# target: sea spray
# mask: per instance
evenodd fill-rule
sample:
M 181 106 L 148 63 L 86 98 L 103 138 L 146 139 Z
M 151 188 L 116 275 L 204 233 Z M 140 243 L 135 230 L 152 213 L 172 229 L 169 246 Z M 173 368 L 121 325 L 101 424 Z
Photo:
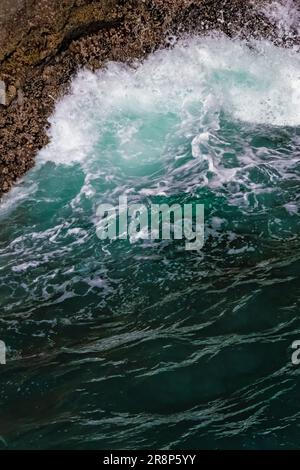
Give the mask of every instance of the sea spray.
M 172 49 L 159 51 L 131 67 L 112 62 L 99 72 L 81 71 L 73 82 L 70 93 L 57 104 L 49 129 L 50 144 L 40 152 L 36 166 L 0 205 L 0 335 L 9 345 L 9 362 L 0 378 L 2 432 L 10 448 L 132 448 L 132 443 L 139 448 L 299 448 L 299 437 L 294 423 L 299 413 L 297 372 L 291 362 L 290 345 L 300 337 L 299 298 L 300 255 L 299 236 L 300 118 L 299 93 L 300 59 L 296 50 L 280 49 L 267 42 L 240 42 L 221 37 L 195 38 L 180 41 Z M 97 236 L 97 208 L 102 204 L 116 205 L 123 194 L 136 205 L 205 204 L 205 244 L 201 250 L 185 251 L 183 240 L 100 240 Z M 16 409 L 22 410 L 21 419 L 12 419 Z

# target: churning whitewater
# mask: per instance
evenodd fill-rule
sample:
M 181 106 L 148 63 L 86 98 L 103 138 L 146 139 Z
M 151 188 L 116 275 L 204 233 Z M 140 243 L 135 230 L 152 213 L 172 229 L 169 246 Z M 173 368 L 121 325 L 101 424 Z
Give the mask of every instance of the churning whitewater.
M 194 37 L 178 41 L 172 48 L 160 50 L 132 66 L 111 62 L 100 72 L 80 71 L 73 81 L 70 93 L 59 102 L 50 121 L 50 143 L 38 155 L 37 165 L 0 204 L 0 326 L 12 359 L 5 373 L 8 380 L 0 383 L 6 410 L 16 401 L 24 411 L 24 419 L 13 425 L 1 411 L 0 437 L 12 447 L 35 448 L 60 447 L 62 432 L 64 448 L 130 448 L 133 442 L 140 448 L 248 448 L 297 447 L 296 418 L 299 387 L 293 377 L 299 373 L 290 363 L 289 347 L 300 331 L 299 302 L 300 247 L 299 243 L 300 133 L 300 56 L 298 50 L 279 48 L 266 41 L 246 42 L 214 36 L 204 38 Z M 114 204 L 125 194 L 131 203 L 188 203 L 197 201 L 205 206 L 205 244 L 203 250 L 187 254 L 180 240 L 145 242 L 137 240 L 100 241 L 96 235 L 96 211 L 99 204 Z

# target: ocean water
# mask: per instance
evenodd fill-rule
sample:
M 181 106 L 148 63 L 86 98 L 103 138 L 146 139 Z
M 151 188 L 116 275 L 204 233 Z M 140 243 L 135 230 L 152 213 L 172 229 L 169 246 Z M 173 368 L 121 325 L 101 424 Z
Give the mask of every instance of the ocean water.
M 58 103 L 51 119 L 50 144 L 39 153 L 36 166 L 0 203 L 0 337 L 7 345 L 7 364 L 0 367 L 0 447 L 12 449 L 228 449 L 300 448 L 299 423 L 300 366 L 292 365 L 292 342 L 300 339 L 300 225 L 299 221 L 300 155 L 300 56 L 298 50 L 275 47 L 267 41 L 250 43 L 214 36 L 204 38 L 192 37 L 178 42 L 173 48 L 156 52 L 132 67 L 112 62 L 99 72 L 81 71 L 73 81 L 71 93 Z M 129 203 L 176 203 L 199 202 L 205 205 L 205 245 L 200 251 L 185 251 L 183 241 L 99 240 L 96 235 L 96 209 L 101 203 L 117 204 L 120 196 L 127 195 Z

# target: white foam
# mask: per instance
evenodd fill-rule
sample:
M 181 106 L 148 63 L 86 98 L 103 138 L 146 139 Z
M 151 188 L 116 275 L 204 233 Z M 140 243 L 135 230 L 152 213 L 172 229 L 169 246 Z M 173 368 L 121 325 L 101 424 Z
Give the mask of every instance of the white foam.
M 197 141 L 208 138 L 210 126 L 214 126 L 214 117 L 223 109 L 235 119 L 258 124 L 267 124 L 277 126 L 300 126 L 300 56 L 295 52 L 278 48 L 266 42 L 254 43 L 254 49 L 249 49 L 245 43 L 222 38 L 191 38 L 185 41 L 181 41 L 171 50 L 162 50 L 152 55 L 143 63 L 134 68 L 115 63 L 108 64 L 107 68 L 98 72 L 81 71 L 73 82 L 71 94 L 58 103 L 54 114 L 50 120 L 50 143 L 39 155 L 40 162 L 49 160 L 59 163 L 68 164 L 84 160 L 90 153 L 105 131 L 111 130 L 119 140 L 119 150 L 125 160 L 140 157 L 150 150 L 142 130 L 150 118 L 152 127 L 148 130 L 156 133 L 151 143 L 152 154 L 159 158 L 161 151 L 161 140 L 164 136 L 162 131 L 153 128 L 153 115 L 159 119 L 162 114 L 175 113 L 179 116 L 183 130 L 187 134 L 192 131 L 196 116 L 201 128 L 201 122 L 206 121 L 207 125 L 197 137 Z M 194 152 L 198 152 L 195 145 Z
M 295 35 L 300 33 L 300 10 L 299 5 L 296 1 L 292 0 L 274 0 L 269 3 L 265 3 L 261 8 L 262 13 L 274 24 L 277 26 L 278 34 L 279 36 L 283 36 L 292 37 Z
M 5 217 L 10 213 L 21 203 L 29 197 L 34 195 L 34 194 L 37 189 L 38 185 L 35 183 L 28 184 L 24 186 L 21 182 L 11 190 L 8 194 L 4 195 L 0 201 L 0 220 Z
M 241 122 L 256 125 L 299 127 L 300 123 L 300 54 L 296 51 L 277 47 L 265 41 L 252 43 L 251 48 L 244 42 L 231 40 L 225 37 L 194 37 L 178 42 L 173 49 L 161 50 L 149 56 L 144 62 L 132 67 L 117 63 L 109 63 L 106 68 L 94 73 L 83 69 L 73 81 L 70 94 L 59 102 L 50 121 L 50 143 L 40 153 L 37 161 L 41 164 L 50 161 L 58 165 L 68 165 L 81 164 L 85 174 L 85 182 L 70 204 L 74 210 L 83 198 L 95 201 L 98 192 L 95 180 L 100 178 L 107 191 L 107 200 L 134 187 L 134 192 L 141 195 L 165 195 L 178 191 L 192 193 L 200 185 L 209 185 L 212 189 L 231 182 L 245 183 L 251 168 L 261 162 L 257 153 L 244 141 L 244 149 L 235 157 L 239 160 L 234 167 L 228 167 L 221 162 L 221 149 L 231 148 L 232 142 L 219 142 L 220 119 L 224 113 L 227 120 L 237 125 Z M 269 177 L 277 179 L 276 169 L 278 176 L 286 175 L 294 161 L 281 155 L 273 159 Z M 235 202 L 243 204 L 248 196 L 240 192 L 237 185 L 234 191 Z M 250 190 L 262 191 L 262 186 L 250 183 Z M 128 168 L 135 169 L 135 178 L 127 178 Z M 181 175 L 188 175 L 179 187 Z M 190 153 L 194 158 L 186 158 Z
M 290 202 L 290 203 L 285 204 L 284 207 L 290 215 L 294 215 L 298 214 L 299 209 L 297 204 L 295 203 Z

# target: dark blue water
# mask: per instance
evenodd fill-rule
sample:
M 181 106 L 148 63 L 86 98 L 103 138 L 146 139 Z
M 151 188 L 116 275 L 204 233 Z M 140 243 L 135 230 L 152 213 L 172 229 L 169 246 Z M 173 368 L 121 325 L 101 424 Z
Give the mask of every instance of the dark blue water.
M 0 367 L 0 447 L 14 449 L 154 449 L 299 448 L 299 367 L 292 364 L 292 342 L 300 338 L 299 294 L 300 254 L 299 194 L 300 184 L 300 55 L 295 51 L 283 50 L 266 43 L 255 43 L 253 47 L 223 39 L 193 39 L 178 44 L 173 50 L 160 51 L 132 70 L 116 63 L 99 73 L 82 72 L 73 84 L 72 93 L 59 104 L 51 121 L 51 144 L 41 152 L 36 166 L 0 205 L 0 337 L 7 345 L 7 364 Z M 99 240 L 96 235 L 95 215 L 99 203 L 117 204 L 118 198 L 126 193 L 129 203 L 180 203 L 199 202 L 205 205 L 205 245 L 201 251 L 185 251 L 183 241 Z

